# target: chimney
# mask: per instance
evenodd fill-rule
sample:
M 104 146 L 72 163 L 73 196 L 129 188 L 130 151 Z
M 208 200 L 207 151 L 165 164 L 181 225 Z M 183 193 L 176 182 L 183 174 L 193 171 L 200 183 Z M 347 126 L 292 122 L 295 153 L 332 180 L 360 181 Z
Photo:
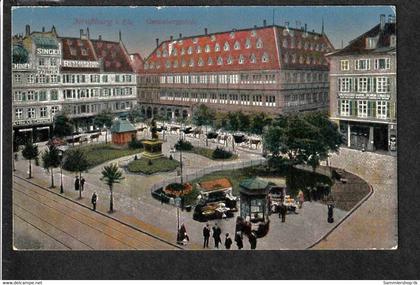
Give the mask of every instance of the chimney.
M 80 29 L 80 38 L 84 37 L 83 36 L 83 29 Z
M 173 41 L 173 37 L 174 36 L 170 35 L 170 41 Z
M 56 34 L 56 29 L 54 25 L 53 25 L 51 29 L 51 32 Z
M 119 32 L 119 41 L 122 42 L 122 34 L 120 29 Z
M 307 31 L 307 24 L 305 23 L 304 28 L 305 34 Z
M 182 33 L 179 33 L 179 38 L 182 38 Z
M 266 27 L 267 23 L 265 18 L 263 21 L 263 26 Z
M 208 29 L 206 27 L 204 30 L 205 35 L 209 34 L 208 33 Z
M 254 25 L 254 29 L 258 28 L 257 27 L 257 25 Z
M 86 28 L 87 34 L 87 38 L 90 39 L 90 32 L 88 27 Z
M 45 32 L 45 27 L 42 27 L 42 32 Z
M 25 36 L 29 36 L 30 34 L 30 25 L 26 25 L 25 28 Z
M 380 17 L 380 31 L 383 31 L 385 24 L 385 14 L 381 14 Z
M 289 22 L 285 22 L 285 25 L 286 29 L 289 29 Z
M 100 35 L 98 35 L 98 40 L 102 41 L 100 40 L 102 40 L 102 36 Z
M 159 45 L 159 38 L 156 38 L 156 47 L 160 46 Z

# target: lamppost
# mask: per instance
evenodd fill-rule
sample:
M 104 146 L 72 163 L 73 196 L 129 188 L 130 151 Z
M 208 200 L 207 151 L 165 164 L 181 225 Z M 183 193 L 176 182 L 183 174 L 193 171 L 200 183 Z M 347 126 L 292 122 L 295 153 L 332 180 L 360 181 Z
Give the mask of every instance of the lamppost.
M 60 163 L 60 193 L 62 194 L 64 193 L 63 184 L 63 180 L 62 165 L 64 154 L 65 153 L 61 150 L 59 151 Z

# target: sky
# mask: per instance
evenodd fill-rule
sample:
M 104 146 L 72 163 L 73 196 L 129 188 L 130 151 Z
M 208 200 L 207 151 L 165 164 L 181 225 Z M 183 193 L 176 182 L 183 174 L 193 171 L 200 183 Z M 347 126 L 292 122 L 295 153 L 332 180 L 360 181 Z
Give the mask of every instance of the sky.
M 275 25 L 285 26 L 285 22 L 290 22 L 290 27 L 303 26 L 306 22 L 309 31 L 321 32 L 322 20 L 324 20 L 324 31 L 336 49 L 341 47 L 343 41 L 345 47 L 347 43 L 379 23 L 379 14 L 395 15 L 395 8 L 391 6 L 230 6 L 208 7 L 117 7 L 113 7 L 15 7 L 12 12 L 12 34 L 25 34 L 25 24 L 31 25 L 31 31 L 41 31 L 43 26 L 47 31 L 54 25 L 59 36 L 79 37 L 80 30 L 89 27 L 91 38 L 96 38 L 101 35 L 102 39 L 118 41 L 118 31 L 122 32 L 122 39 L 129 53 L 139 52 L 142 57 L 146 58 L 156 46 L 156 38 L 163 40 L 169 39 L 172 34 L 176 40 L 180 33 L 184 36 L 190 36 L 204 34 L 204 28 L 207 28 L 209 33 L 227 31 L 234 29 L 250 28 L 255 25 L 262 26 L 264 18 L 270 26 L 273 22 L 273 9 Z

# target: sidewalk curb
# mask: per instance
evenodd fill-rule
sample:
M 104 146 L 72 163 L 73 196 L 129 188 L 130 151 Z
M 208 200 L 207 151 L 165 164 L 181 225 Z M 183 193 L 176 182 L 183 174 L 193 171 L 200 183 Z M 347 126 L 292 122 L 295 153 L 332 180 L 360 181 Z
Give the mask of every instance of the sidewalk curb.
M 136 227 L 125 222 L 100 211 L 94 211 L 97 213 L 103 216 L 111 219 L 132 229 L 140 232 L 156 239 L 160 241 L 175 247 L 179 249 L 184 250 L 184 248 L 174 243 L 167 241 L 162 238 L 150 233 Z M 29 179 L 23 178 L 17 175 L 13 174 L 13 176 L 22 180 L 26 181 L 26 182 L 41 188 L 55 195 L 63 198 L 87 209 L 91 209 L 91 208 L 79 202 L 67 197 L 53 191 L 52 191 L 46 187 L 42 186 L 31 181 Z
M 373 188 L 371 184 L 368 184 L 370 189 L 370 191 L 368 195 L 367 195 L 360 201 L 332 228 L 324 235 L 315 242 L 315 243 L 305 249 L 312 249 L 326 238 L 338 227 L 345 221 L 363 204 L 372 196 L 374 192 Z M 336 249 L 319 249 L 322 250 L 338 250 Z

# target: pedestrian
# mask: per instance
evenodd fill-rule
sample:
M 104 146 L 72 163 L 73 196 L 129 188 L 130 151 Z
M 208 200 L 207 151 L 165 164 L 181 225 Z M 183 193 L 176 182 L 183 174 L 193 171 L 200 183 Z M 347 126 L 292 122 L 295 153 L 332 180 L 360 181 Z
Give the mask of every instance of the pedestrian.
M 257 242 L 257 238 L 255 233 L 252 231 L 248 238 L 249 238 L 249 242 L 250 242 L 251 249 L 256 249 Z
M 328 223 L 333 223 L 334 221 L 333 214 L 334 204 L 331 202 L 330 201 L 327 205 L 328 211 L 328 220 L 327 218 Z
M 226 233 L 225 242 L 225 247 L 226 249 L 230 249 L 232 244 L 232 241 L 230 237 L 229 238 L 229 233 Z
M 282 222 L 283 223 L 284 223 L 286 218 L 287 209 L 286 205 L 283 204 L 285 203 L 281 203 L 279 210 L 279 219 L 281 216 Z
M 240 231 L 238 231 L 237 233 L 236 231 L 235 237 L 235 241 L 239 251 L 241 249 L 243 248 L 243 243 L 242 236 Z
M 91 199 L 91 202 L 93 206 L 93 211 L 96 211 L 96 204 L 98 200 L 98 196 L 97 196 L 96 192 L 94 192 Z
M 81 191 L 85 191 L 84 190 L 85 179 L 82 177 L 80 181 L 81 189 Z
M 302 190 L 299 190 L 298 196 L 299 202 L 299 208 L 302 208 L 304 201 L 304 194 Z
M 179 239 L 180 243 L 184 245 L 185 244 L 189 241 L 189 239 L 186 229 L 185 224 L 184 226 L 183 222 L 179 230 Z
M 204 241 L 203 248 L 209 247 L 209 243 L 210 231 L 209 224 L 205 224 L 207 225 L 203 228 L 203 233 Z
M 74 185 L 75 191 L 79 191 L 80 183 L 79 177 L 77 175 L 75 181 Z
M 221 230 L 217 223 L 215 223 L 215 226 L 213 228 L 213 235 L 215 246 L 215 248 L 219 248 L 219 243 L 221 243 L 221 239 L 220 234 L 221 236 Z

